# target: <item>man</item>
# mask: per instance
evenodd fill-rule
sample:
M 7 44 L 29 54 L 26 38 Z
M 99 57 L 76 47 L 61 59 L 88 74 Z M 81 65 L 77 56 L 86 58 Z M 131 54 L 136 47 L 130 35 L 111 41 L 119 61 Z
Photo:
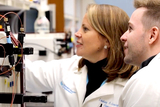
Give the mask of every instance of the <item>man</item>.
M 136 9 L 133 13 L 129 21 L 128 29 L 121 37 L 121 41 L 124 42 L 124 50 L 125 56 L 124 61 L 128 64 L 130 64 L 140 66 L 140 68 L 131 78 L 126 85 L 123 91 L 119 101 L 119 107 L 160 107 L 160 0 L 134 0 L 134 5 Z

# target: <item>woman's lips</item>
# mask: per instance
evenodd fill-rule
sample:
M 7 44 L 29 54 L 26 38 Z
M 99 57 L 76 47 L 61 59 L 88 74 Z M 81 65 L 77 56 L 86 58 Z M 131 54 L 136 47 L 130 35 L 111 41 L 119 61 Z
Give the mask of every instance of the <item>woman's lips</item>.
M 77 40 L 76 47 L 79 47 L 83 45 L 83 44 L 78 41 Z

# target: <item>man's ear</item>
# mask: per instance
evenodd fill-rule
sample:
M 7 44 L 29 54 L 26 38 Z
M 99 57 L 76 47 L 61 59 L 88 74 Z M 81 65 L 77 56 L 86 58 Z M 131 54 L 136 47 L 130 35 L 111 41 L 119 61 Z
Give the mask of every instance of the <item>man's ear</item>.
M 159 32 L 160 32 L 158 27 L 155 26 L 151 28 L 150 31 L 149 40 L 149 44 L 153 44 L 159 37 Z

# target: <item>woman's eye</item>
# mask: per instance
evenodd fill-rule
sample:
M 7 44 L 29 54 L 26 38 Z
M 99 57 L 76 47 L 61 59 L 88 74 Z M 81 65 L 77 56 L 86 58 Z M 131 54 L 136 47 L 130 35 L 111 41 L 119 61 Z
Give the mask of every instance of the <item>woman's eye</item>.
M 84 32 L 85 32 L 89 29 L 87 27 L 83 27 Z

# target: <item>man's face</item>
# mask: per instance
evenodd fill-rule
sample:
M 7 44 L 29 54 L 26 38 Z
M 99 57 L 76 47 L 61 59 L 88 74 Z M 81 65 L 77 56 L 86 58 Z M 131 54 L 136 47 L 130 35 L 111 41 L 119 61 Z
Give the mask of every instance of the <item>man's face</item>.
M 138 8 L 140 9 L 136 9 L 133 13 L 129 21 L 128 30 L 122 35 L 120 39 L 124 42 L 124 50 L 125 56 L 124 61 L 128 64 L 130 64 L 140 66 L 140 65 L 144 60 L 147 49 L 147 39 L 146 32 L 143 25 L 141 20 L 142 20 L 143 13 L 147 10 L 144 8 Z

